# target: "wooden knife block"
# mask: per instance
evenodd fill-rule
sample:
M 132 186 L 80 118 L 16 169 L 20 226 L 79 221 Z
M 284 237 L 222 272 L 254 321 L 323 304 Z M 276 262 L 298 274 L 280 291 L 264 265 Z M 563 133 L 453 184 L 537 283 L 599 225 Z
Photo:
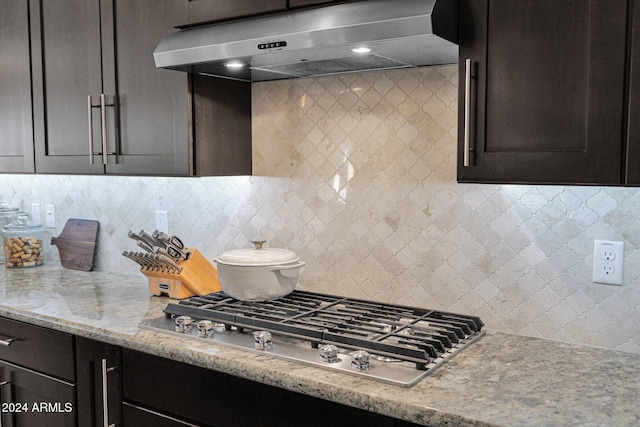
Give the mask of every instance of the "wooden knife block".
M 181 299 L 193 296 L 198 296 L 220 291 L 221 287 L 219 282 L 217 270 L 197 249 L 189 248 L 185 249 L 191 253 L 189 259 L 177 262 L 182 269 L 179 274 L 172 274 L 155 271 L 142 267 L 141 272 L 148 278 L 150 294 L 158 296 L 161 295 L 167 295 L 171 298 Z

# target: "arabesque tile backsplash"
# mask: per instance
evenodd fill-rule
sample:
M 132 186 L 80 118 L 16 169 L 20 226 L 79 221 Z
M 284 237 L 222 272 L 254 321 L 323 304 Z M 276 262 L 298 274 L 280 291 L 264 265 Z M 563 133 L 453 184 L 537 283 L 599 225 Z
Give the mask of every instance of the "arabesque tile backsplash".
M 398 71 L 378 72 L 253 84 L 254 177 L 179 178 L 0 175 L 0 197 L 30 213 L 32 203 L 56 205 L 57 227 L 48 234 L 58 235 L 68 217 L 94 218 L 101 222 L 97 266 L 99 270 L 137 272 L 134 264 L 119 254 L 137 247 L 126 235 L 128 230 L 155 229 L 154 211 L 168 210 L 170 230 L 212 259 L 223 251 L 247 246 L 259 234 L 273 247 L 286 247 L 297 252 L 307 263 L 299 283 L 309 290 L 480 315 L 488 329 L 593 345 L 640 353 L 640 189 L 626 188 L 550 186 L 457 185 L 455 171 L 457 120 L 457 65 Z M 624 286 L 593 284 L 591 268 L 594 238 L 625 241 Z M 60 262 L 55 246 L 49 250 L 48 262 Z M 140 287 L 146 283 L 140 273 Z

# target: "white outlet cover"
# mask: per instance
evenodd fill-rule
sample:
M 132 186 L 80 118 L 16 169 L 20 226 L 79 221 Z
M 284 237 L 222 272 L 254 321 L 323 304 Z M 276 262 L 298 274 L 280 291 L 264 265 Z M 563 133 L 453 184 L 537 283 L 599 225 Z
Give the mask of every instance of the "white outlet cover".
M 168 221 L 168 216 L 167 211 L 163 211 L 157 210 L 156 213 L 156 229 L 160 231 L 168 234 L 169 232 Z
M 593 267 L 593 282 L 597 283 L 617 285 L 622 285 L 623 281 L 624 251 L 624 242 L 620 241 L 615 241 L 595 240 L 594 244 Z
M 50 204 L 46 204 L 45 207 L 45 220 L 47 228 L 56 228 L 55 206 L 55 205 Z

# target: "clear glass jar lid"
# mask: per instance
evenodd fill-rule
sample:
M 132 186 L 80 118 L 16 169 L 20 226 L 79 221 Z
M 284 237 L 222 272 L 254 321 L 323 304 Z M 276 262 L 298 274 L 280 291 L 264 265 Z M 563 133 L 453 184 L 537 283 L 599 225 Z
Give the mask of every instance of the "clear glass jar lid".
M 28 214 L 20 210 L 17 215 L 17 219 L 13 222 L 7 225 L 2 228 L 3 232 L 26 231 L 34 231 L 39 230 L 43 228 L 42 224 L 34 223 Z
M 17 214 L 18 210 L 20 209 L 16 207 L 12 207 L 5 202 L 1 200 L 0 201 L 0 216 Z
M 264 241 L 251 242 L 256 246 L 254 249 L 241 249 L 229 251 L 224 253 L 214 261 L 221 264 L 239 266 L 270 266 L 287 264 L 299 261 L 299 256 L 291 250 L 275 248 L 263 248 Z

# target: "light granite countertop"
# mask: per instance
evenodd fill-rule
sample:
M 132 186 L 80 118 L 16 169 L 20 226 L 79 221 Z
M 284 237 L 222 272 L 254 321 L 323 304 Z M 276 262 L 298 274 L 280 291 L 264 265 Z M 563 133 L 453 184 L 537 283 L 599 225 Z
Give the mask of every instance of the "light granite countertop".
M 379 413 L 412 422 L 435 427 L 476 426 L 625 426 L 640 425 L 640 356 L 598 348 L 568 344 L 489 331 L 480 339 L 413 387 L 404 388 L 232 349 L 139 329 L 138 322 L 161 316 L 169 298 L 149 296 L 145 276 L 100 272 L 83 272 L 65 269 L 58 265 L 51 264 L 31 269 L 0 269 L 0 316 L 22 321 L 142 351 Z

